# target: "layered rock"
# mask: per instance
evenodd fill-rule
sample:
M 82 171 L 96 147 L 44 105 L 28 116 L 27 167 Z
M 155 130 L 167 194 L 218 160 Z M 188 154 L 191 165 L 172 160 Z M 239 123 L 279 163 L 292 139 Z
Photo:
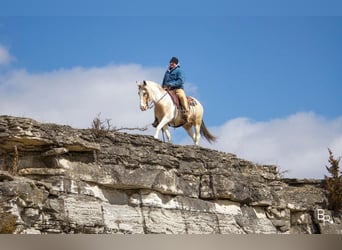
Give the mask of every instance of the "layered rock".
M 119 233 L 132 234 L 163 233 L 178 234 L 235 233 L 239 234 L 250 233 L 342 233 L 340 216 L 325 210 L 326 198 L 322 180 L 286 180 L 281 178 L 276 166 L 260 165 L 239 158 L 235 155 L 195 146 L 179 146 L 161 142 L 149 136 L 138 135 L 115 132 L 96 133 L 90 129 L 76 129 L 69 126 L 39 123 L 31 119 L 6 116 L 0 116 L 0 212 L 15 216 L 16 220 L 14 227 L 14 233 Z

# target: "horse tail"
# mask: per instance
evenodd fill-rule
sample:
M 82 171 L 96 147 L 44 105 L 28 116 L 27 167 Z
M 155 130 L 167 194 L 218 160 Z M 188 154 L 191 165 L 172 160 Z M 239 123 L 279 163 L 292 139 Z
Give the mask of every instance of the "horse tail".
M 217 138 L 218 137 L 213 136 L 206 127 L 204 122 L 203 119 L 200 127 L 200 131 L 201 135 L 202 135 L 206 138 L 209 143 L 216 142 Z

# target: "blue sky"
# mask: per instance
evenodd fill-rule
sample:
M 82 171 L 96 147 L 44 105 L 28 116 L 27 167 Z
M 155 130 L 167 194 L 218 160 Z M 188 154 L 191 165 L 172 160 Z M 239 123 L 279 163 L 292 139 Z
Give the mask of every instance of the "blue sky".
M 335 0 L 324 6 L 321 1 L 310 1 L 310 8 L 304 8 L 309 1 L 297 2 L 298 9 L 289 8 L 296 2 L 279 3 L 274 10 L 253 5 L 253 11 L 227 1 L 213 1 L 211 5 L 203 6 L 193 14 L 187 14 L 192 5 L 187 2 L 182 5 L 177 16 L 162 14 L 167 9 L 159 4 L 155 5 L 157 11 L 152 13 L 147 4 L 134 3 L 137 8 L 126 8 L 128 16 L 124 10 L 111 16 L 99 16 L 109 10 L 93 8 L 91 13 L 91 1 L 85 1 L 85 7 L 80 17 L 72 11 L 77 8 L 65 8 L 67 2 L 63 1 L 47 6 L 41 3 L 41 9 L 15 7 L 16 1 L 6 3 L 0 12 L 0 114 L 28 116 L 43 122 L 54 122 L 80 127 L 89 127 L 92 119 L 100 112 L 102 117 L 111 119 L 112 125 L 131 127 L 144 126 L 153 121 L 153 113 L 139 111 L 135 82 L 146 78 L 160 83 L 170 57 L 177 56 L 186 75 L 185 91 L 201 101 L 205 110 L 204 120 L 208 128 L 220 138 L 218 143 L 210 145 L 203 141 L 202 146 L 236 154 L 240 157 L 257 163 L 278 165 L 281 170 L 288 171 L 284 176 L 323 178 L 328 157 L 328 146 L 338 156 L 342 155 L 342 116 L 341 112 L 342 74 L 342 18 L 336 9 Z M 176 144 L 192 144 L 183 131 L 172 131 Z M 104 1 L 114 12 L 126 7 L 123 1 L 117 1 L 115 6 L 110 2 Z M 154 130 L 149 127 L 147 134 L 152 135 Z M 202 15 L 206 7 L 209 15 Z M 239 14 L 247 11 L 247 15 Z
M 188 81 L 196 85 L 199 97 L 208 109 L 207 116 L 213 126 L 220 124 L 228 118 L 239 116 L 246 116 L 255 120 L 269 119 L 303 111 L 313 111 L 331 118 L 340 115 L 339 98 L 341 90 L 342 40 L 342 19 L 338 17 L 180 17 L 168 19 L 156 17 L 10 17 L 2 19 L 1 32 L 2 44 L 17 58 L 11 66 L 25 69 L 32 73 L 47 72 L 53 70 L 78 66 L 85 67 L 97 67 L 109 64 L 139 64 L 145 67 L 165 67 L 170 57 L 174 55 L 178 56 Z
M 2 4 L 0 14 L 5 16 L 9 15 L 16 16 L 31 15 L 48 16 L 52 15 L 59 16 L 90 16 L 97 16 L 101 15 L 110 16 L 198 16 L 215 16 L 219 15 L 223 16 L 260 15 L 281 15 L 285 16 L 292 15 L 318 16 L 325 15 L 341 15 L 341 4 L 339 0 L 240 0 L 217 0 L 205 1 L 183 0 L 173 0 L 172 3 L 158 0 L 57 0 L 32 0 L 28 1 L 24 0 L 2 0 Z

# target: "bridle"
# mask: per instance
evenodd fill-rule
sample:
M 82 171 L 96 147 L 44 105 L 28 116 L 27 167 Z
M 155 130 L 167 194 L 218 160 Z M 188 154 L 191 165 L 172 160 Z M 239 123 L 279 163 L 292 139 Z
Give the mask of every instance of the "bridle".
M 159 103 L 168 93 L 167 91 L 165 92 L 163 96 L 156 101 L 155 102 L 151 101 L 150 100 L 149 94 L 146 88 L 143 88 L 139 91 L 144 91 L 143 95 L 144 95 L 148 96 L 146 97 L 143 96 L 144 99 L 145 97 L 145 104 L 147 108 L 147 109 L 151 109 L 153 108 L 155 104 Z

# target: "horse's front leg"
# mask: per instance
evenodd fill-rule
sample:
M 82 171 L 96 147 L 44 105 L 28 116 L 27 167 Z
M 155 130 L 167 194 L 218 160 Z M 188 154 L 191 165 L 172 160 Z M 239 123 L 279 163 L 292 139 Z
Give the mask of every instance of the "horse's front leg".
M 168 142 L 171 143 L 172 142 L 171 137 L 171 133 L 170 133 L 168 124 L 166 124 L 162 129 L 163 132 L 165 132 Z
M 168 141 L 171 142 L 171 136 L 168 128 L 167 125 L 169 121 L 169 119 L 168 118 L 164 116 L 156 128 L 156 131 L 154 137 L 156 139 L 158 139 L 159 134 L 160 130 L 164 128 L 164 130 L 166 133 Z

